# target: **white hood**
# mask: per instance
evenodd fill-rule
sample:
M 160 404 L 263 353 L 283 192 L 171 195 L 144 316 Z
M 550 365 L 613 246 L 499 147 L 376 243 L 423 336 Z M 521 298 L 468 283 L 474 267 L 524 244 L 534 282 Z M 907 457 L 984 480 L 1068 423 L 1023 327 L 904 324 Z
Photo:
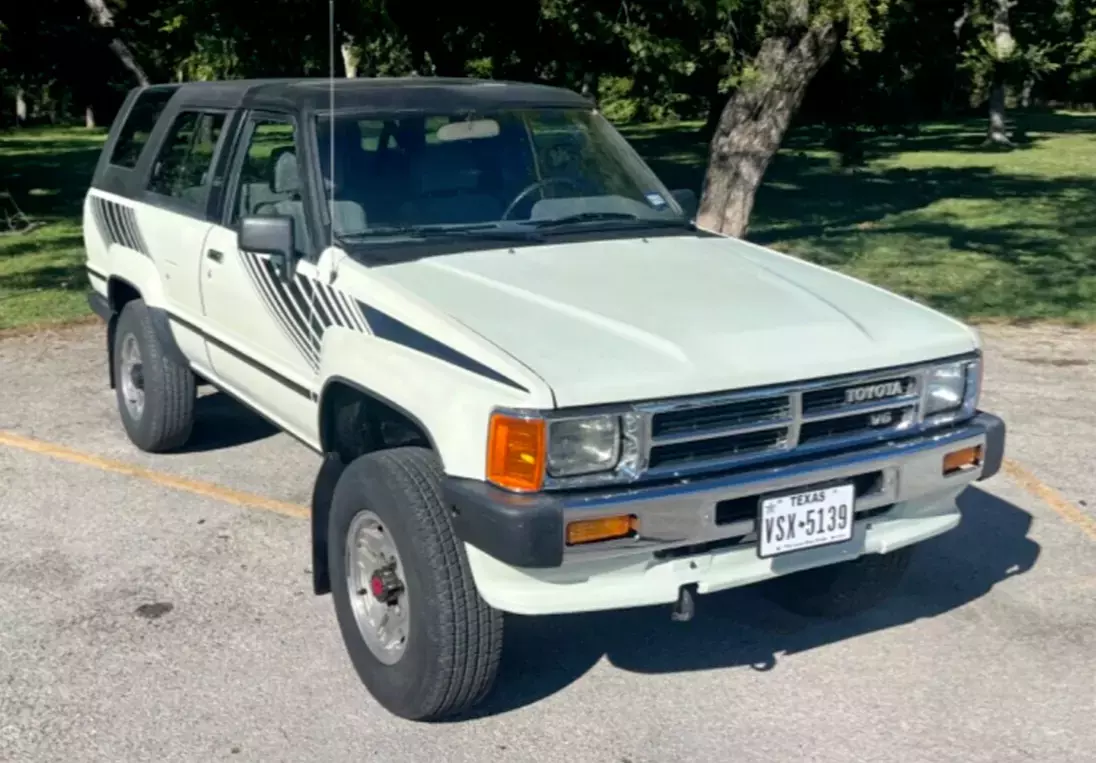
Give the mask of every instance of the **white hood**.
M 933 359 L 970 351 L 978 345 L 973 331 L 946 316 L 865 283 L 735 239 L 716 237 L 666 236 L 504 249 L 433 257 L 374 270 L 421 297 L 521 361 L 546 381 L 560 407 L 681 396 L 819 377 Z

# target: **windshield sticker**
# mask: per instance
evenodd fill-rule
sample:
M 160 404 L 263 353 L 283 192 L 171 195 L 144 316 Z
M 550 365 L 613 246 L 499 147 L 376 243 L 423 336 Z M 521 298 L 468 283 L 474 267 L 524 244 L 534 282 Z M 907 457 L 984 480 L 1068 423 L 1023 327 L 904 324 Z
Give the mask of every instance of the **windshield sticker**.
M 645 194 L 645 196 L 648 202 L 653 208 L 660 209 L 666 207 L 667 203 L 663 196 L 656 192 L 652 192 Z

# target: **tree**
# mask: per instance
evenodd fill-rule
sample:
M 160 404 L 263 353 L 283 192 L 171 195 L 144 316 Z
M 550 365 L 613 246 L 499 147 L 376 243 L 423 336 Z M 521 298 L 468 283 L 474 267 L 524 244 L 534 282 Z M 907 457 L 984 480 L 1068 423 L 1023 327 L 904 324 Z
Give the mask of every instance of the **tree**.
M 112 34 L 108 45 L 125 68 L 131 72 L 139 85 L 146 86 L 150 83 L 149 79 L 143 68 L 138 62 L 127 44 L 116 34 Z M 84 0 L 91 12 L 93 23 L 102 30 L 114 30 L 114 15 L 107 6 L 105 0 Z
M 879 45 L 878 23 L 887 10 L 887 0 L 763 0 L 760 48 L 745 71 L 737 89 L 724 106 L 709 148 L 709 158 L 697 219 L 702 227 L 737 237 L 745 234 L 757 191 L 771 159 L 775 156 L 813 78 L 828 61 L 844 37 L 849 43 L 871 48 Z
M 1069 83 L 1074 93 L 1088 93 L 1092 98 L 1096 98 L 1096 6 L 1090 5 L 1082 12 L 1076 13 L 1074 41 L 1070 47 L 1069 58 L 1070 67 Z
M 989 119 L 987 143 L 998 145 L 1011 145 L 1006 123 L 1006 97 L 1007 67 L 1016 52 L 1016 41 L 1012 34 L 1009 18 L 1009 10 L 1017 0 L 992 0 L 992 42 L 991 53 L 993 61 L 992 67 L 992 82 L 989 101 Z

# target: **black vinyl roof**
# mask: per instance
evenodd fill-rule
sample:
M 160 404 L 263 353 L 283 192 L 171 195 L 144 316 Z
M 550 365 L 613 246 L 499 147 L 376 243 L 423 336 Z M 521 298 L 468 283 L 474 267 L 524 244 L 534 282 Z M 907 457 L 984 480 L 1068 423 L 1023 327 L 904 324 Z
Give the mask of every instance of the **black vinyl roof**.
M 329 109 L 333 90 L 335 110 L 393 112 L 449 112 L 467 110 L 488 110 L 500 108 L 593 108 L 593 102 L 568 89 L 531 83 L 465 78 L 402 77 L 384 78 L 339 78 L 289 78 L 176 83 L 150 87 L 178 89 L 178 100 L 184 105 L 229 108 L 237 107 L 294 111 L 325 111 Z

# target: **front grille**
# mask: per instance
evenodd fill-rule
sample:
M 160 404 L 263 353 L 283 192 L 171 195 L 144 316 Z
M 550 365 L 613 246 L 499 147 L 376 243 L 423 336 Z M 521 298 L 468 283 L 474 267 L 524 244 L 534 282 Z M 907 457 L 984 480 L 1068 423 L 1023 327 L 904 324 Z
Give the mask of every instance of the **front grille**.
M 765 461 L 777 455 L 879 440 L 909 427 L 918 421 L 921 376 L 915 372 L 892 374 L 867 374 L 828 381 L 807 382 L 777 389 L 753 391 L 649 406 L 650 428 L 647 474 L 672 476 L 715 468 Z
M 685 436 L 701 434 L 723 427 L 733 427 L 767 421 L 777 421 L 790 418 L 790 402 L 787 396 L 734 402 L 697 409 L 667 412 L 655 417 L 652 423 L 652 435 L 656 437 Z
M 788 435 L 787 427 L 694 441 L 688 441 L 652 446 L 649 458 L 649 467 L 654 468 L 664 468 L 669 466 L 684 465 L 770 450 L 785 445 Z
M 863 413 L 803 423 L 799 437 L 800 444 L 856 433 L 891 429 L 896 422 L 902 421 L 913 412 L 913 406 L 904 406 L 867 413 Z

